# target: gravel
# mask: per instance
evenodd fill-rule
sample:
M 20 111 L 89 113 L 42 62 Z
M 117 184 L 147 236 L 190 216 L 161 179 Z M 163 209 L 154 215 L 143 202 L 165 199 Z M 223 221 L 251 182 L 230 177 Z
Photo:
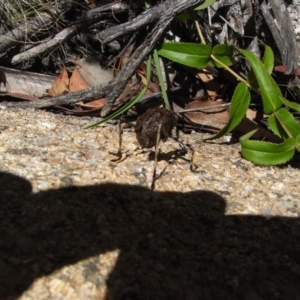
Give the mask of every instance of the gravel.
M 183 141 L 192 145 L 195 151 L 194 162 L 198 167 L 194 172 L 190 171 L 191 153 L 168 160 L 180 148 L 172 138 L 161 144 L 158 166 L 158 174 L 163 173 L 156 181 L 154 191 L 150 191 L 153 171 L 152 151 L 141 151 L 132 130 L 126 130 L 123 135 L 123 155 L 127 157 L 119 163 L 111 161 L 115 157 L 108 152 L 117 150 L 118 136 L 116 126 L 111 125 L 84 130 L 84 126 L 95 122 L 97 118 L 64 116 L 44 111 L 11 109 L 1 107 L 0 141 L 1 193 L 0 226 L 0 299 L 165 299 L 300 299 L 300 220 L 299 170 L 289 165 L 278 167 L 267 167 L 257 166 L 241 158 L 239 144 L 227 143 L 228 137 L 211 143 L 201 143 L 201 134 L 180 135 Z

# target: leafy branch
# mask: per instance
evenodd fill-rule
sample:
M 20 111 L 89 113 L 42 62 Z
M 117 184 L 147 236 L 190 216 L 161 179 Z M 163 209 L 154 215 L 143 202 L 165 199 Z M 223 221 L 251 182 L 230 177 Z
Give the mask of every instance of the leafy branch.
M 250 89 L 261 95 L 264 114 L 268 115 L 268 124 L 273 133 L 282 139 L 282 143 L 276 144 L 263 141 L 254 141 L 250 139 L 256 130 L 248 133 L 241 137 L 240 141 L 242 149 L 242 155 L 247 159 L 255 163 L 265 165 L 273 165 L 285 163 L 294 156 L 296 151 L 300 152 L 300 125 L 289 111 L 284 107 L 288 107 L 296 111 L 300 112 L 300 105 L 284 98 L 278 86 L 271 75 L 274 64 L 274 57 L 272 49 L 266 45 L 263 59 L 261 61 L 252 53 L 243 49 L 237 49 L 232 46 L 226 45 L 217 45 L 214 47 L 204 44 L 180 43 L 164 43 L 158 53 L 162 56 L 168 59 L 187 66 L 197 68 L 205 68 L 209 65 L 213 65 L 220 68 L 225 68 L 241 82 L 236 86 L 231 102 L 230 114 L 228 123 L 218 134 L 204 140 L 210 140 L 219 138 L 232 131 L 243 119 L 250 104 Z M 245 79 L 234 72 L 230 67 L 233 62 L 233 51 L 237 51 L 245 57 L 250 63 L 252 68 Z
M 272 49 L 264 44 L 264 55 L 261 61 L 252 53 L 246 50 L 232 47 L 234 46 L 223 44 L 212 47 L 206 44 L 199 27 L 196 22 L 196 24 L 202 44 L 188 43 L 174 43 L 168 42 L 162 44 L 161 48 L 153 50 L 153 57 L 163 96 L 166 108 L 170 108 L 162 77 L 158 55 L 180 64 L 199 69 L 205 68 L 210 65 L 220 68 L 224 68 L 234 76 L 239 82 L 235 89 L 231 102 L 229 120 L 226 126 L 213 136 L 203 140 L 210 140 L 219 138 L 230 132 L 242 121 L 251 102 L 251 95 L 250 90 L 260 95 L 262 100 L 264 114 L 268 116 L 268 125 L 271 131 L 280 138 L 283 142 L 276 144 L 264 141 L 260 141 L 250 140 L 256 130 L 248 133 L 240 138 L 241 147 L 242 147 L 241 153 L 247 159 L 255 163 L 265 165 L 273 165 L 285 163 L 295 155 L 296 151 L 300 152 L 300 125 L 287 108 L 300 112 L 300 105 L 284 98 L 278 86 L 271 75 L 274 65 L 274 57 Z M 242 77 L 230 68 L 234 62 L 233 55 L 234 51 L 240 53 L 250 64 L 252 68 L 248 73 L 246 78 Z M 100 122 L 88 126 L 88 128 L 100 125 L 113 118 L 118 116 L 137 103 L 146 91 L 146 86 L 133 100 L 119 110 Z M 213 4 L 216 0 L 206 0 L 203 4 L 196 8 L 196 10 L 204 9 Z M 147 62 L 147 82 L 150 82 L 151 58 L 150 55 Z M 189 15 L 185 12 L 184 16 L 178 16 L 182 19 Z

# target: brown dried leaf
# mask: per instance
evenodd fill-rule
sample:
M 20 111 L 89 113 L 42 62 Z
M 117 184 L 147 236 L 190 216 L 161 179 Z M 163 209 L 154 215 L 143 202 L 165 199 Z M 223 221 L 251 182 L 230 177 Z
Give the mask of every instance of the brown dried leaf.
M 215 80 L 213 75 L 206 70 L 202 70 L 197 74 L 198 78 L 200 78 L 205 85 L 207 93 L 210 98 L 210 99 L 214 99 L 219 95 L 220 91 L 220 84 Z
M 71 76 L 70 80 L 70 84 L 69 86 L 70 92 L 74 92 L 82 90 L 87 88 L 91 86 L 83 79 L 77 68 L 75 68 Z M 102 108 L 106 100 L 105 98 L 101 98 L 87 103 L 80 102 L 76 103 L 78 105 L 85 108 L 91 109 L 98 108 L 96 109 Z
M 145 63 L 142 63 L 139 67 L 137 71 L 138 76 L 140 77 L 143 84 L 143 85 L 148 86 L 148 90 L 153 93 L 158 92 L 160 92 L 159 82 L 157 76 L 152 75 L 151 81 L 148 84 L 146 77 L 146 67 Z
M 229 118 L 229 112 L 227 111 L 227 107 L 216 107 L 218 108 L 213 108 L 197 112 L 188 112 L 184 114 L 187 119 L 193 123 L 210 126 L 216 128 L 220 129 L 224 127 L 227 123 Z M 204 101 L 198 100 L 194 100 L 186 105 L 184 109 L 200 108 L 198 109 L 205 108 L 212 106 L 215 106 L 226 103 L 222 101 L 214 101 L 210 100 Z
M 78 71 L 76 67 L 71 75 L 69 87 L 70 92 L 74 92 L 82 90 L 87 88 L 91 86 L 83 79 L 81 75 Z
M 106 101 L 105 97 L 100 99 L 96 100 L 95 100 L 87 103 L 79 102 L 75 104 L 82 106 L 80 107 L 91 108 L 102 108 Z
M 95 86 L 101 84 L 107 83 L 114 78 L 114 70 L 110 69 L 103 69 L 99 63 L 99 58 L 91 56 L 89 57 L 83 58 L 79 60 L 70 60 L 68 61 L 72 62 L 79 67 L 78 71 L 81 75 L 84 80 L 91 86 Z
M 197 73 L 198 79 L 199 77 L 202 81 L 202 82 L 206 83 L 214 79 L 213 75 L 209 73 L 209 72 L 204 69 L 200 71 Z
M 147 80 L 143 73 L 138 71 L 139 72 L 137 72 L 139 77 L 140 77 L 142 82 L 144 86 L 147 86 L 148 84 Z
M 60 74 L 61 75 L 57 76 L 52 86 L 46 95 L 54 97 L 57 96 L 64 94 L 64 93 L 69 91 L 69 80 L 67 71 L 65 67 L 63 67 L 63 69 Z
M 99 1 L 91 0 L 89 2 L 89 5 L 88 5 L 90 8 L 91 9 L 97 8 L 98 4 L 97 2 Z

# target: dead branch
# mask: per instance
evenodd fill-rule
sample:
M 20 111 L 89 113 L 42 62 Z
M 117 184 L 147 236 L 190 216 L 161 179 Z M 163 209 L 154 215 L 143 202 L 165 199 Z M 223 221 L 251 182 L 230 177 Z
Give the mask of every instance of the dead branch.
M 22 41 L 26 40 L 26 37 L 30 36 L 33 33 L 41 29 L 42 28 L 48 28 L 53 22 L 53 18 L 50 14 L 44 13 L 40 13 L 36 18 L 27 22 L 19 27 L 12 30 L 3 35 L 0 35 L 0 53 L 4 53 L 4 52 L 18 44 Z
M 267 1 L 264 0 L 261 4 L 261 10 L 266 22 L 268 25 L 278 49 L 281 55 L 283 62 L 287 67 L 286 74 L 289 74 L 294 71 L 298 68 L 297 59 L 297 52 L 298 52 L 294 30 L 292 25 L 290 17 L 285 4 L 283 0 L 279 0 Z M 275 18 L 275 20 L 270 12 L 270 8 L 272 10 Z
M 240 1 L 232 0 L 218 0 L 208 10 L 210 14 L 210 20 L 217 14 L 220 19 L 227 25 L 223 26 L 221 32 L 214 35 L 220 44 L 230 41 L 229 28 L 235 33 L 235 40 L 239 36 L 243 36 L 245 28 L 248 27 L 248 30 L 252 26 L 253 45 L 248 50 L 252 51 L 254 47 L 258 48 L 258 42 L 257 38 L 262 34 L 260 33 L 266 31 L 258 17 L 256 22 L 256 16 L 260 11 L 273 37 L 275 45 L 276 45 L 281 57 L 283 64 L 287 66 L 286 74 L 290 74 L 297 69 L 298 54 L 298 50 L 295 33 L 293 27 L 290 16 L 287 10 L 286 3 L 288 1 L 280 0 L 267 1 L 251 0 Z M 227 16 L 227 20 L 217 12 L 220 9 L 225 9 L 228 8 Z M 242 7 L 242 2 L 244 2 Z
M 158 20 L 161 16 L 161 12 L 165 10 L 165 3 L 156 6 L 151 9 L 144 12 L 131 21 L 112 27 L 102 31 L 96 36 L 101 40 L 103 44 L 106 44 L 121 37 L 135 32 Z
M 123 3 L 112 3 L 86 12 L 86 14 L 75 24 L 64 29 L 57 34 L 50 40 L 44 42 L 28 50 L 14 56 L 11 61 L 12 65 L 16 65 L 31 59 L 39 56 L 45 52 L 50 51 L 66 41 L 75 35 L 84 28 L 98 21 L 102 17 L 102 13 L 106 11 L 115 14 L 122 12 L 128 9 L 127 5 Z
M 56 35 L 50 40 L 44 42 L 28 50 L 14 56 L 11 61 L 12 65 L 16 65 L 20 63 L 24 62 L 40 55 L 47 51 L 50 51 L 55 48 L 60 44 L 66 41 L 77 33 L 78 33 L 78 26 L 71 26 L 64 29 Z
M 156 6 L 148 10 L 147 13 L 141 14 L 148 19 L 148 14 L 157 14 L 158 16 L 157 21 L 151 32 L 147 36 L 142 44 L 135 51 L 128 62 L 122 69 L 116 78 L 106 85 L 95 86 L 81 91 L 49 99 L 44 99 L 38 102 L 22 103 L 15 104 L 13 103 L 1 103 L 1 105 L 5 105 L 11 107 L 16 106 L 24 108 L 44 108 L 56 105 L 61 105 L 75 103 L 79 101 L 88 102 L 101 97 L 106 97 L 107 101 L 101 112 L 101 116 L 106 116 L 110 111 L 115 101 L 125 87 L 127 82 L 132 76 L 148 54 L 152 51 L 160 40 L 163 34 L 173 19 L 179 14 L 186 10 L 194 7 L 203 3 L 205 0 L 168 0 L 158 6 L 159 11 Z M 136 27 L 137 31 L 140 27 Z M 135 19 L 131 22 L 134 23 Z

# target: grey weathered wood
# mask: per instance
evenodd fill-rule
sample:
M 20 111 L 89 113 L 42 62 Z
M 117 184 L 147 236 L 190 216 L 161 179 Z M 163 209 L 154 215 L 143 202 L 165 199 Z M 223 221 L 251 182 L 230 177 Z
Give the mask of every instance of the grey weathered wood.
M 47 39 L 39 44 L 25 51 L 15 55 L 11 60 L 12 65 L 16 65 L 28 61 L 33 58 L 40 56 L 45 52 L 51 51 L 87 27 L 98 21 L 103 17 L 103 13 L 109 12 L 109 14 L 116 14 L 128 10 L 128 5 L 121 3 L 111 3 L 86 12 L 79 20 L 70 26 L 63 29 L 51 39 Z M 49 22 L 49 15 L 44 14 L 44 16 L 40 15 L 26 24 L 25 28 L 21 27 L 7 33 L 6 35 L 0 36 L 0 52 L 18 43 L 23 42 L 32 34 L 36 34 L 34 33 L 43 26 L 44 22 Z M 17 34 L 15 38 L 12 37 Z M 31 44 L 27 41 L 28 44 Z
M 209 8 L 211 19 L 219 8 L 228 7 L 228 12 L 226 18 L 219 16 L 226 24 L 223 27 L 221 32 L 216 34 L 215 37 L 220 44 L 231 40 L 228 34 L 228 26 L 238 35 L 243 36 L 243 28 L 249 20 L 254 15 L 261 12 L 273 37 L 274 41 L 264 41 L 267 43 L 275 43 L 280 53 L 283 64 L 287 66 L 287 70 L 286 73 L 290 73 L 297 69 L 298 54 L 296 39 L 293 26 L 284 0 L 261 1 L 255 0 L 219 0 L 213 4 L 211 8 Z M 261 22 L 253 22 L 257 36 L 260 31 L 266 31 L 260 26 L 262 26 Z M 240 7 L 243 15 L 241 15 L 238 9 L 238 5 Z M 255 17 L 259 19 L 257 15 Z M 236 41 L 230 41 L 234 43 Z
M 145 18 L 149 14 L 155 14 L 159 16 L 155 25 L 144 40 L 142 44 L 137 48 L 130 58 L 128 62 L 114 79 L 106 85 L 95 86 L 78 92 L 72 93 L 57 97 L 45 99 L 37 102 L 23 103 L 1 103 L 1 105 L 11 106 L 16 106 L 26 108 L 30 107 L 35 108 L 44 108 L 58 105 L 71 104 L 79 101 L 88 102 L 101 97 L 106 97 L 107 100 L 101 112 L 101 116 L 107 115 L 110 111 L 116 99 L 122 92 L 126 85 L 126 84 L 135 72 L 139 65 L 143 62 L 145 58 L 155 47 L 172 20 L 179 14 L 186 10 L 194 7 L 203 3 L 204 0 L 168 0 L 158 6 L 158 10 L 156 6 L 148 10 L 147 13 L 143 14 Z M 137 20 L 135 19 L 131 21 L 133 23 Z M 135 30 L 139 30 L 138 25 Z
M 287 67 L 286 71 L 287 75 L 296 70 L 298 66 L 297 61 L 298 60 L 296 38 L 289 14 L 286 7 L 284 0 L 277 0 L 269 1 L 263 0 L 260 7 L 263 15 L 266 21 L 273 36 L 275 42 L 283 60 L 283 64 Z
M 39 31 L 42 28 L 46 28 L 52 25 L 54 21 L 52 16 L 46 13 L 42 13 L 38 15 L 38 17 L 23 24 L 16 28 L 2 35 L 0 35 L 0 53 L 4 53 L 9 49 L 20 43 L 25 41 L 27 36 Z
M 152 29 L 139 47 L 134 52 L 127 63 L 113 80 L 107 84 L 95 86 L 78 92 L 68 94 L 53 98 L 43 99 L 37 102 L 23 103 L 2 103 L 2 105 L 11 106 L 25 107 L 44 108 L 56 105 L 62 105 L 75 103 L 79 101 L 88 102 L 101 97 L 106 97 L 107 101 L 101 113 L 102 116 L 108 115 L 117 97 L 121 94 L 127 83 L 138 67 L 155 47 L 162 37 L 167 28 L 175 16 L 186 10 L 201 4 L 205 0 L 166 0 L 166 1 L 151 8 L 129 22 L 107 29 L 99 33 L 98 37 L 100 37 L 103 43 L 108 43 L 124 35 L 136 32 L 147 25 Z M 268 6 L 264 0 L 261 5 L 261 9 L 266 21 L 274 36 L 274 39 L 278 46 L 285 64 L 287 65 L 287 71 L 290 72 L 297 67 L 297 59 L 295 42 L 295 38 L 290 19 L 283 0 L 275 0 L 270 2 Z M 219 0 L 218 5 L 220 6 L 230 3 L 230 1 Z M 273 30 L 272 28 L 277 24 L 281 24 Z M 271 7 L 273 15 L 269 12 Z

